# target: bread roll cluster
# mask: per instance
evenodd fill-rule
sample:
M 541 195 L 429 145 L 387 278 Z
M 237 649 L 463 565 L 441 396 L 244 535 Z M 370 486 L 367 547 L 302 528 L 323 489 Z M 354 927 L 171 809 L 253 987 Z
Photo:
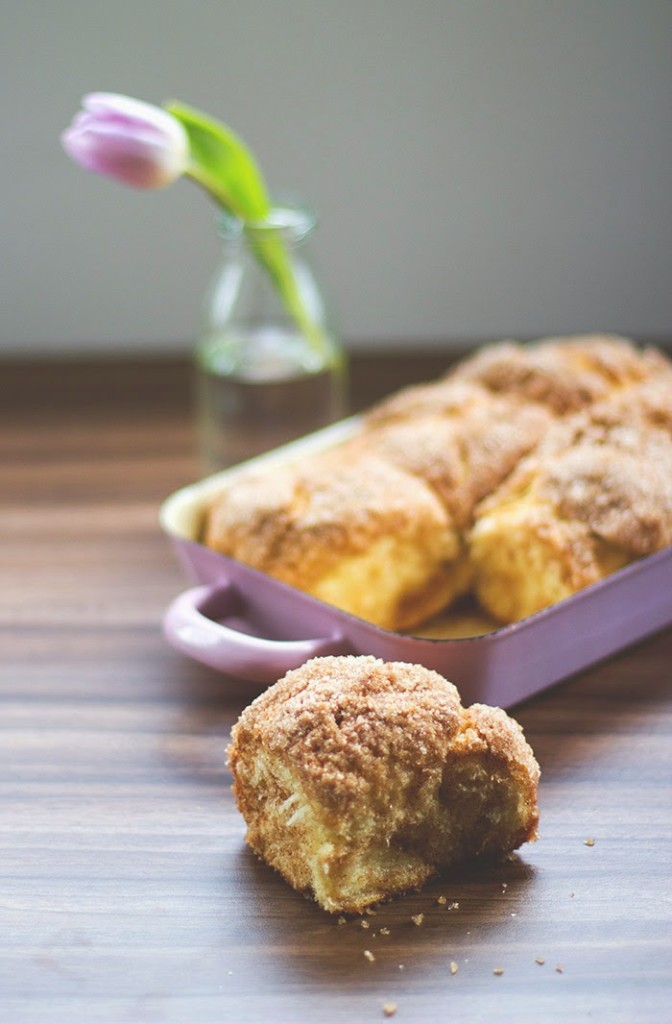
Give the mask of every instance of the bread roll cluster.
M 481 349 L 435 382 L 405 388 L 368 411 L 353 437 L 327 452 L 270 469 L 243 473 L 205 509 L 202 542 L 344 610 L 390 630 L 409 632 L 471 591 L 488 614 L 503 623 L 515 621 L 569 595 L 639 557 L 672 544 L 672 365 L 662 354 L 611 334 L 546 339 L 528 345 L 507 340 Z

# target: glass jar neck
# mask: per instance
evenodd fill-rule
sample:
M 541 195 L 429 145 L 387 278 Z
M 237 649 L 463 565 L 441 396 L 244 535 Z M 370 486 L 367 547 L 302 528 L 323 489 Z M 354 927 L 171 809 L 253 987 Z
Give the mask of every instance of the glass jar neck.
M 292 247 L 302 244 L 312 232 L 316 223 L 314 215 L 306 208 L 287 204 L 280 204 L 271 208 L 267 217 L 262 220 L 244 221 L 226 212 L 220 214 L 217 222 L 218 234 L 226 244 L 240 244 L 245 243 L 253 247 L 262 244 L 271 237 L 281 239 L 285 246 Z

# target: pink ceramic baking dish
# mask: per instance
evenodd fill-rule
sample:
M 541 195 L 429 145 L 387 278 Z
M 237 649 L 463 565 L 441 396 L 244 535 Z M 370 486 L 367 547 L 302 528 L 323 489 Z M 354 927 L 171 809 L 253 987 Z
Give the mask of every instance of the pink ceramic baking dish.
M 386 631 L 305 594 L 254 569 L 206 548 L 197 541 L 203 501 L 250 466 L 249 462 L 179 490 L 163 504 L 159 519 L 190 579 L 196 584 L 173 600 L 164 617 L 164 632 L 169 643 L 184 654 L 225 674 L 258 683 L 271 683 L 312 657 L 327 654 L 371 654 L 388 661 L 416 662 L 438 671 L 459 686 L 465 705 L 476 701 L 509 708 L 549 686 L 672 623 L 672 547 L 638 561 L 573 596 L 522 621 L 473 636 L 456 639 L 428 639 Z M 252 461 L 260 467 L 322 450 L 351 434 L 357 423 L 354 417 Z

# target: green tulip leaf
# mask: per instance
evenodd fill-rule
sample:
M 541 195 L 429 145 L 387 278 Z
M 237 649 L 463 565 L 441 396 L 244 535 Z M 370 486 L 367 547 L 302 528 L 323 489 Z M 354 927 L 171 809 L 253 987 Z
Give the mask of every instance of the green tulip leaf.
M 165 104 L 165 109 L 183 125 L 188 137 L 191 155 L 191 163 L 187 173 L 212 194 L 237 217 L 244 221 L 263 220 L 269 215 L 271 204 L 263 177 L 250 151 L 233 130 L 219 121 L 191 107 L 175 101 Z

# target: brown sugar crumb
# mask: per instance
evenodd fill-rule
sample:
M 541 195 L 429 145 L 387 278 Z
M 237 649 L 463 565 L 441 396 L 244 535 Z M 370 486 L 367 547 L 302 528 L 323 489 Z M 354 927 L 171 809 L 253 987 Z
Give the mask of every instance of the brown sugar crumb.
M 451 961 L 449 967 L 451 975 L 453 975 L 457 974 L 459 969 L 459 965 L 454 961 Z
M 557 964 L 554 970 L 558 973 L 562 973 L 564 972 L 564 968 L 563 964 Z
M 373 962 L 375 961 L 375 957 L 373 953 L 369 950 L 364 950 L 364 956 L 369 962 Z
M 424 914 L 420 913 L 416 915 L 413 915 L 411 919 L 416 926 L 421 926 L 424 920 Z
M 545 964 L 545 958 L 543 957 L 539 957 L 535 958 L 535 963 L 539 965 L 541 965 Z
M 383 1006 L 383 1013 L 385 1017 L 392 1017 L 396 1014 L 397 1010 L 397 1004 L 393 1002 L 386 1002 Z
M 493 969 L 493 974 L 497 976 L 501 976 L 504 972 L 504 968 L 500 966 L 498 966 Z
M 591 847 L 595 845 L 595 839 L 591 837 L 584 840 L 584 845 Z
M 370 923 L 368 920 L 364 919 L 360 922 L 360 927 L 363 929 L 369 929 L 370 927 Z
M 447 897 L 445 896 L 440 896 L 436 899 L 436 903 L 439 905 L 446 905 L 447 901 Z

